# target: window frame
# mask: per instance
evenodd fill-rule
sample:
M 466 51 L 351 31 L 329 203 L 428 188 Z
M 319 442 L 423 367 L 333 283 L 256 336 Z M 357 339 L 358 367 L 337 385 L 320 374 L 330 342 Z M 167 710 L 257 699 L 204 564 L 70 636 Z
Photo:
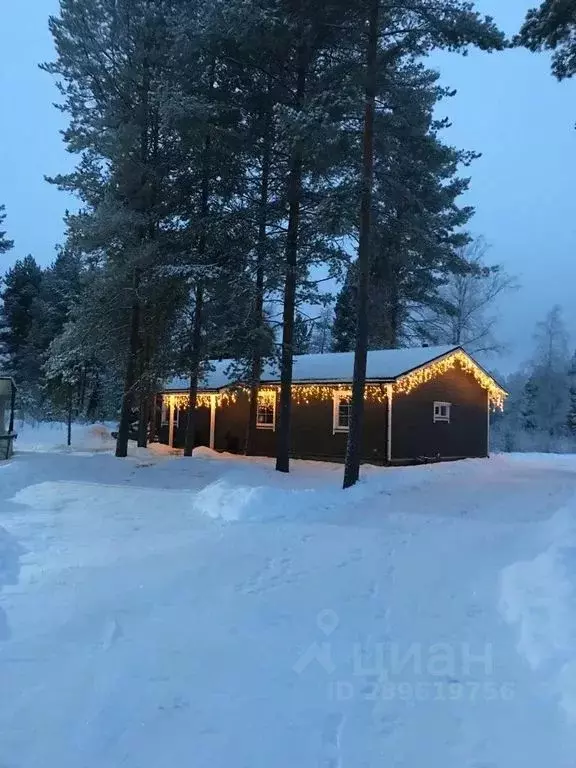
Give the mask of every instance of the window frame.
M 257 430 L 270 431 L 275 431 L 276 426 L 277 396 L 274 392 L 274 398 L 271 398 L 269 394 L 266 395 L 266 399 L 261 403 L 260 398 L 263 393 L 259 392 L 258 395 L 258 399 L 256 411 L 256 426 Z M 272 423 L 270 424 L 259 422 L 259 417 L 260 409 L 263 405 L 272 407 Z
M 337 433 L 345 434 L 349 432 L 349 423 L 345 426 L 339 424 L 341 399 L 347 399 L 351 400 L 352 396 L 352 390 L 338 390 L 333 393 L 333 434 L 339 434 Z M 349 407 L 352 406 L 350 402 Z
M 451 423 L 451 417 L 452 403 L 443 401 L 434 401 L 433 406 L 433 423 Z M 446 413 L 443 415 L 440 410 L 444 408 L 446 409 Z

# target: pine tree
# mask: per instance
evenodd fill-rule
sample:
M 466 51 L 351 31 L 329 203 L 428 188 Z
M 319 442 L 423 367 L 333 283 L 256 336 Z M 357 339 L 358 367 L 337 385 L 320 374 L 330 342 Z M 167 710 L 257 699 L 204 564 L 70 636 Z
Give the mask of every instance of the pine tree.
M 355 280 L 356 272 L 355 265 L 351 265 L 348 270 L 345 281 L 337 297 L 335 311 L 334 323 L 332 332 L 333 338 L 332 347 L 332 351 L 337 352 L 344 352 L 353 350 L 356 331 L 356 323 L 355 319 L 357 300 Z
M 287 0 L 283 5 L 288 33 L 284 53 L 284 70 L 290 98 L 283 103 L 285 120 L 280 128 L 284 133 L 288 150 L 287 182 L 285 196 L 288 213 L 284 257 L 284 279 L 281 356 L 280 363 L 281 377 L 276 469 L 281 472 L 289 472 L 293 358 L 294 352 L 294 330 L 299 278 L 307 273 L 307 261 L 302 258 L 306 251 L 307 240 L 321 244 L 322 233 L 314 223 L 314 213 L 318 214 L 317 207 L 310 204 L 322 188 L 323 182 L 335 172 L 341 155 L 333 150 L 338 136 L 333 132 L 342 116 L 335 109 L 333 115 L 326 108 L 327 87 L 334 88 L 329 69 L 324 63 L 327 59 L 326 53 L 337 48 L 339 27 L 347 16 L 347 8 L 337 2 L 324 4 L 320 7 L 314 2 L 291 3 Z M 336 92 L 332 90 L 335 106 L 339 103 Z M 323 221 L 320 213 L 318 221 Z
M 573 76 L 576 72 L 576 17 L 574 13 L 574 6 L 571 0 L 544 0 L 539 8 L 534 8 L 528 11 L 525 21 L 519 35 L 515 39 L 515 44 L 524 46 L 535 52 L 546 50 L 553 51 L 552 72 L 560 81 Z
M 524 388 L 522 408 L 522 428 L 528 432 L 533 432 L 537 430 L 539 426 L 536 413 L 538 394 L 538 386 L 536 382 L 533 378 L 529 378 L 526 383 Z
M 311 341 L 313 330 L 312 320 L 304 316 L 301 312 L 297 312 L 295 317 L 294 330 L 294 341 L 293 346 L 295 355 L 310 354 Z
M 4 313 L 3 302 L 1 298 L 1 290 L 0 293 L 0 372 L 8 372 L 10 365 L 10 357 L 6 342 L 6 338 L 8 334 L 7 322 Z M 7 239 L 5 231 L 0 230 L 0 253 L 5 253 L 13 247 L 13 242 Z M 0 205 L 0 227 L 5 220 L 5 207 Z M 0 280 L 0 290 L 2 284 Z
M 333 239 L 336 222 L 341 218 L 328 202 L 327 192 L 342 163 L 342 136 L 337 129 L 343 117 L 343 104 L 328 53 L 335 52 L 340 44 L 339 26 L 351 14 L 348 4 L 333 0 L 320 6 L 311 0 L 295 3 L 290 0 L 275 0 L 266 3 L 250 2 L 216 4 L 221 20 L 219 31 L 234 30 L 235 56 L 239 57 L 246 75 L 257 87 L 242 85 L 239 90 L 246 95 L 247 125 L 254 127 L 259 143 L 247 153 L 248 173 L 259 181 L 260 207 L 254 219 L 259 222 L 257 254 L 271 251 L 284 256 L 268 262 L 263 272 L 256 270 L 257 284 L 253 336 L 258 342 L 262 303 L 262 278 L 271 290 L 280 276 L 282 298 L 281 389 L 277 435 L 277 470 L 285 472 L 289 470 L 291 394 L 295 312 L 298 305 L 310 302 L 315 287 L 309 277 L 311 265 L 321 262 L 333 263 L 342 257 L 341 251 Z M 252 414 L 248 431 L 248 444 L 253 430 L 257 391 L 256 373 L 260 364 L 257 350 L 253 355 L 250 377 Z M 265 188 L 266 168 L 270 170 L 268 194 Z M 266 198 L 271 204 L 266 212 Z
M 1 293 L 3 322 L 4 326 L 0 338 L 0 342 L 9 361 L 9 371 L 14 377 L 25 399 L 21 401 L 25 409 L 36 408 L 39 404 L 39 392 L 41 360 L 38 345 L 34 343 L 33 333 L 38 315 L 43 276 L 42 271 L 32 256 L 28 255 L 25 259 L 17 261 L 4 277 Z
M 118 360 L 123 368 L 124 387 L 116 452 L 119 457 L 126 456 L 131 419 L 142 374 L 149 364 L 150 342 L 145 333 L 147 313 L 154 312 L 152 301 L 162 274 L 158 268 L 168 235 L 175 229 L 178 213 L 174 199 L 166 191 L 174 185 L 173 174 L 177 149 L 173 126 L 169 125 L 163 112 L 164 100 L 169 98 L 167 72 L 177 65 L 173 58 L 174 3 L 169 1 L 125 0 L 111 4 L 95 4 L 87 0 L 61 0 L 60 16 L 49 19 L 57 53 L 56 61 L 43 67 L 57 77 L 71 125 L 64 135 L 69 150 L 81 156 L 75 173 L 53 179 L 62 189 L 76 193 L 84 205 L 80 215 L 70 218 L 70 227 L 78 246 L 104 269 L 113 281 L 126 317 L 125 332 L 116 336 Z
M 6 235 L 6 231 L 0 230 L 0 254 L 5 253 L 10 250 L 13 246 L 13 241 L 7 239 Z M 3 225 L 6 218 L 5 209 L 5 205 L 0 205 L 0 228 Z
M 568 373 L 569 379 L 569 404 L 567 418 L 567 427 L 570 434 L 576 437 L 576 352 L 572 358 Z
M 360 466 L 367 353 L 369 340 L 368 310 L 370 269 L 373 262 L 374 230 L 375 130 L 379 81 L 387 67 L 407 56 L 420 55 L 437 47 L 456 50 L 475 45 L 485 50 L 501 49 L 504 44 L 504 38 L 490 18 L 483 19 L 473 8 L 471 3 L 454 0 L 419 0 L 408 9 L 385 6 L 380 0 L 366 0 L 364 22 L 359 33 L 363 36 L 365 68 L 364 76 L 363 163 L 361 178 L 361 208 L 359 232 L 358 281 L 358 298 L 356 316 L 356 345 L 349 432 L 344 475 L 344 487 L 348 488 L 358 482 Z

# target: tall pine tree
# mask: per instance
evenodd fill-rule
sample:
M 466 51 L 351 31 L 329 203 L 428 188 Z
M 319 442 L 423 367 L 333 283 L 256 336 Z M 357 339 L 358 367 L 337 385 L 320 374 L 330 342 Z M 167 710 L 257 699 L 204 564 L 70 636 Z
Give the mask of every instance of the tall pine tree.
M 0 229 L 0 254 L 6 253 L 8 251 L 13 247 L 13 241 L 9 240 L 6 235 L 6 231 Z M 5 205 L 0 205 L 0 228 L 3 225 L 6 218 L 5 209 Z
M 490 18 L 482 18 L 474 9 L 472 3 L 455 0 L 419 0 L 409 6 L 389 6 L 378 0 L 366 0 L 362 5 L 365 17 L 359 28 L 359 48 L 364 50 L 365 67 L 362 79 L 364 112 L 362 134 L 363 160 L 360 185 L 361 197 L 359 234 L 357 323 L 350 423 L 343 486 L 347 488 L 358 482 L 360 466 L 369 324 L 368 320 L 369 280 L 375 240 L 374 213 L 375 147 L 375 130 L 379 84 L 386 79 L 385 74 L 391 66 L 403 58 L 422 55 L 436 48 L 459 50 L 473 44 L 485 50 L 501 49 L 504 44 L 504 37 Z

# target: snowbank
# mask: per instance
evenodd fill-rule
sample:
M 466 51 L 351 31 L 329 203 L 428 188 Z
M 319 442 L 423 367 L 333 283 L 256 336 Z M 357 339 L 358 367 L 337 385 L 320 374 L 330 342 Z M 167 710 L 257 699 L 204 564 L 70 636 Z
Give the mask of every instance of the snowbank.
M 18 452 L 46 452 L 65 451 L 106 452 L 114 449 L 114 441 L 111 435 L 111 431 L 115 426 L 111 424 L 73 424 L 72 431 L 72 446 L 68 449 L 67 442 L 67 424 L 58 422 L 18 422 L 16 426 L 18 437 L 15 447 Z
M 514 563 L 502 571 L 500 609 L 507 622 L 518 627 L 518 651 L 534 670 L 541 671 L 546 680 L 550 680 L 559 697 L 560 705 L 569 719 L 576 723 L 576 500 L 555 514 L 545 527 L 550 546 L 531 560 Z
M 195 495 L 192 501 L 192 511 L 205 516 L 230 522 L 239 520 L 318 519 L 334 520 L 336 514 L 370 502 L 382 512 L 390 511 L 388 501 L 393 491 L 410 488 L 416 489 L 429 482 L 440 481 L 442 477 L 454 473 L 454 466 L 442 465 L 388 469 L 382 467 L 364 466 L 359 484 L 346 491 L 341 490 L 343 465 L 302 461 L 293 461 L 291 474 L 286 477 L 275 472 L 269 459 L 257 460 L 219 455 L 205 449 L 200 456 L 209 461 L 227 461 L 237 466 L 227 471 L 220 468 L 219 476 Z
M 0 592 L 4 586 L 10 586 L 18 584 L 21 566 L 20 559 L 25 552 L 24 548 L 18 542 L 5 528 L 0 527 Z M 0 605 L 0 641 L 7 640 L 10 636 L 10 632 L 7 615 Z

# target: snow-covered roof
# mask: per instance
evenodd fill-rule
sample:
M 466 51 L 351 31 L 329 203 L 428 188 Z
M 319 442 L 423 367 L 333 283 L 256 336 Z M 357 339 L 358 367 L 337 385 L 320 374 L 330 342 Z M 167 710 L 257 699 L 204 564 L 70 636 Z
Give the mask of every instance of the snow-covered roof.
M 446 356 L 458 349 L 458 346 L 438 346 L 369 351 L 367 363 L 367 381 L 392 381 L 413 370 L 420 368 L 437 359 Z M 351 382 L 353 377 L 354 352 L 300 355 L 294 357 L 293 379 L 295 383 L 322 382 Z M 205 373 L 201 386 L 204 390 L 218 390 L 235 383 L 235 377 L 229 373 L 233 363 L 230 359 L 210 362 L 210 370 Z M 262 383 L 280 383 L 279 367 L 267 365 L 261 378 Z M 168 392 L 182 392 L 188 390 L 189 380 L 176 378 L 169 382 L 163 391 Z

